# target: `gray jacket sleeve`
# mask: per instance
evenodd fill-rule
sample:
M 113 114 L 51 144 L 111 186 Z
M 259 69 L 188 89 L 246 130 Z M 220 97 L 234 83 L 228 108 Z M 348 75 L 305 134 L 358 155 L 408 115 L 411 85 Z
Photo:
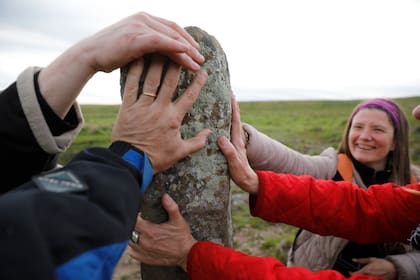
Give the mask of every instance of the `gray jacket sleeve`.
M 44 117 L 37 99 L 34 84 L 34 74 L 41 69 L 37 67 L 29 67 L 18 76 L 16 83 L 19 98 L 23 111 L 31 129 L 38 143 L 47 154 L 55 154 L 60 153 L 66 150 L 73 140 L 75 136 L 79 133 L 83 126 L 84 122 L 80 107 L 76 102 L 74 106 L 79 122 L 76 128 L 58 136 L 53 136 Z
M 336 173 L 337 163 L 337 151 L 331 147 L 326 149 L 319 155 L 308 155 L 300 153 L 275 140 L 260 132 L 255 128 L 249 124 L 243 123 L 243 128 L 248 132 L 249 138 L 247 145 L 247 157 L 252 168 L 256 170 L 268 170 L 280 173 L 289 173 L 299 175 L 304 174 L 311 175 L 317 178 L 326 179 L 332 179 Z
M 420 251 L 412 251 L 407 253 L 399 255 L 391 255 L 386 257 L 386 259 L 393 263 L 397 271 L 398 275 L 398 280 L 405 280 L 420 279 Z

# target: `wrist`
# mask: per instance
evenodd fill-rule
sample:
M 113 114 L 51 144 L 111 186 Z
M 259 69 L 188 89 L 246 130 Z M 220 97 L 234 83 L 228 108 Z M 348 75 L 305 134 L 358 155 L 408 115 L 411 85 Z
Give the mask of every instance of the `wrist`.
M 258 176 L 255 171 L 252 170 L 252 172 L 248 180 L 247 181 L 247 185 L 248 185 L 247 189 L 248 189 L 250 194 L 258 194 L 259 188 L 259 180 Z
M 42 69 L 38 77 L 38 82 L 40 91 L 44 99 L 59 117 L 64 118 L 80 93 L 82 89 L 89 80 L 95 73 L 89 65 L 85 54 L 78 49 L 73 47 L 67 50 L 46 67 Z M 57 94 L 58 91 L 61 94 Z
M 95 58 L 95 52 L 97 48 L 97 46 L 93 45 L 94 46 L 90 45 L 91 40 L 88 38 L 84 38 L 86 39 L 83 39 L 77 44 L 70 48 L 68 51 L 74 55 L 71 56 L 74 56 L 77 61 L 81 66 L 83 70 L 85 75 L 91 77 L 99 71 L 97 65 Z
M 191 240 L 187 243 L 186 247 L 185 245 L 184 253 L 181 259 L 178 263 L 178 267 L 179 266 L 185 271 L 187 271 L 188 259 L 189 254 L 192 248 L 198 241 L 196 240 L 191 236 Z
M 124 160 L 132 166 L 136 168 L 141 179 L 140 183 L 141 191 L 143 194 L 151 183 L 153 176 L 153 172 L 150 161 L 146 153 L 138 149 L 130 144 L 126 142 L 121 141 L 117 141 L 112 143 L 109 149 L 114 152 L 121 156 Z

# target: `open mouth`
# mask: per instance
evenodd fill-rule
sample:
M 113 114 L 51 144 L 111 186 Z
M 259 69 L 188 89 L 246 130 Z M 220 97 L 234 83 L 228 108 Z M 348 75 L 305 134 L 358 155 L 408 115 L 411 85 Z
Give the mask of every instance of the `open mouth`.
M 375 146 L 366 145 L 356 144 L 356 148 L 367 151 L 374 150 L 375 148 Z

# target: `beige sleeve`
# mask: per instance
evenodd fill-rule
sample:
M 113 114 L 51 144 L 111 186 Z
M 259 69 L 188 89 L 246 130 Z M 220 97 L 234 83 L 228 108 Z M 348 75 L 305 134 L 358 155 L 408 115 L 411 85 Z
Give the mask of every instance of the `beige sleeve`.
M 289 173 L 299 175 L 304 174 L 311 175 L 317 178 L 330 179 L 335 175 L 337 166 L 337 151 L 331 147 L 326 149 L 319 155 L 314 155 L 314 156 L 302 154 L 271 138 L 259 131 L 254 127 L 243 122 L 243 128 L 249 133 L 249 140 L 247 144 L 247 157 L 252 168 L 256 170 L 268 170 L 280 173 Z
M 415 251 L 408 252 L 404 254 L 398 255 L 392 255 L 385 257 L 388 261 L 392 262 L 397 272 L 397 280 L 401 280 L 420 279 L 420 251 Z
M 83 126 L 84 121 L 80 107 L 77 103 L 73 105 L 76 111 L 78 122 L 78 126 L 74 129 L 67 132 L 61 135 L 53 136 L 44 117 L 37 99 L 34 84 L 34 74 L 41 69 L 37 67 L 29 67 L 19 75 L 16 82 L 19 99 L 25 116 L 34 135 L 37 141 L 44 151 L 50 154 L 56 154 L 65 151 L 70 145 L 75 137 L 80 131 Z

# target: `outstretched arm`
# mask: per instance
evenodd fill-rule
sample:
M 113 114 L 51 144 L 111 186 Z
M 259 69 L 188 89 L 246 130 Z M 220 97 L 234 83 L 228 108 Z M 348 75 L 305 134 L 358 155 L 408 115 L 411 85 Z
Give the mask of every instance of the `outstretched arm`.
M 20 176 L 6 176 L 0 190 L 0 194 L 28 180 L 32 175 L 54 166 L 54 160 L 56 155 L 66 150 L 82 127 L 83 120 L 79 106 L 75 102 L 82 89 L 91 77 L 98 71 L 110 72 L 150 53 L 158 53 L 195 72 L 200 69 L 200 64 L 204 62 L 204 58 L 198 51 L 199 45 L 186 31 L 174 22 L 145 13 L 141 12 L 132 15 L 75 44 L 56 58 L 53 62 L 43 69 L 36 67 L 29 67 L 18 77 L 17 81 L 0 94 L 0 108 L 2 119 L 5 120 L 0 130 L 3 142 L 2 153 L 4 174 L 14 174 L 13 170 L 21 170 Z M 184 150 L 178 150 L 179 156 L 198 147 L 190 143 L 182 146 Z M 182 98 L 181 106 L 189 106 L 189 102 Z M 198 73 L 199 80 L 205 80 L 204 73 Z M 200 145 L 203 134 L 199 134 Z M 161 99 L 158 103 L 163 104 Z
M 371 187 L 366 191 L 348 182 L 339 182 L 328 180 L 316 179 L 310 176 L 300 176 L 288 174 L 279 174 L 267 171 L 254 171 L 248 162 L 241 127 L 235 120 L 239 119 L 239 109 L 235 102 L 232 102 L 232 120 L 231 141 L 222 136 L 218 139 L 218 143 L 228 162 L 230 175 L 233 181 L 241 188 L 252 195 L 250 206 L 252 214 L 269 221 L 287 223 L 323 235 L 333 235 L 361 243 L 376 243 L 388 241 L 406 241 L 410 236 L 411 231 L 420 223 L 420 214 L 417 210 L 420 206 L 420 193 L 418 185 L 410 185 L 410 188 L 402 188 L 389 184 Z
M 193 71 L 198 71 L 205 58 L 198 51 L 198 44 L 185 30 L 175 23 L 140 11 L 106 28 L 74 45 L 57 58 L 40 73 L 39 80 L 40 89 L 46 101 L 60 117 L 64 117 L 87 82 L 97 71 L 110 72 L 127 64 L 132 61 L 141 57 L 148 53 L 161 53 L 177 63 Z

